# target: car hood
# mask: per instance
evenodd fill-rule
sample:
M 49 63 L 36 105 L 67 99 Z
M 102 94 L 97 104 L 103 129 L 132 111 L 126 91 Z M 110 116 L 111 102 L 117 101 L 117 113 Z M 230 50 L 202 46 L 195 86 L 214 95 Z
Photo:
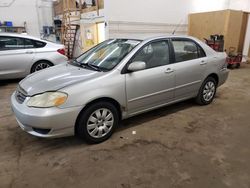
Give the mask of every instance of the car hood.
M 48 68 L 45 70 L 39 71 L 28 76 L 19 83 L 19 85 L 27 94 L 27 95 L 31 96 L 35 94 L 42 93 L 48 91 L 55 91 L 74 84 L 85 81 L 91 80 L 91 79 L 99 77 L 106 74 L 102 72 L 94 71 L 82 68 L 68 64 L 62 64 L 64 65 L 53 66 L 55 67 Z

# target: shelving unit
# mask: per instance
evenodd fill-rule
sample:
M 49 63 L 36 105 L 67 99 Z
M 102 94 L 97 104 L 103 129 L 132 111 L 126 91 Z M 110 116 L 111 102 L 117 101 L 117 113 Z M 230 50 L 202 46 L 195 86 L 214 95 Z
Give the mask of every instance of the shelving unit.
M 26 32 L 26 31 L 25 27 L 21 26 L 11 26 L 13 27 L 5 26 L 0 26 L 0 32 L 6 32 L 17 33 L 21 33 Z
M 72 4 L 72 0 L 63 0 L 63 5 L 62 3 L 63 10 L 61 32 L 62 33 L 61 42 L 65 45 L 66 51 L 66 55 L 70 58 L 74 57 L 73 56 L 75 41 L 76 32 L 80 24 L 81 14 L 81 6 L 78 8 L 77 8 L 75 3 L 73 2 Z M 82 4 L 82 1 L 80 0 L 80 4 Z

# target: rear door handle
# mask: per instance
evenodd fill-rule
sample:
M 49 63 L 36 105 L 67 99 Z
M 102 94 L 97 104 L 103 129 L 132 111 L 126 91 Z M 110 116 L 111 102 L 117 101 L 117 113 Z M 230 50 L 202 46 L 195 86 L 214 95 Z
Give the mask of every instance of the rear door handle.
M 206 65 L 208 63 L 206 61 L 202 60 L 200 63 L 200 65 Z
M 174 72 L 174 70 L 170 68 L 167 68 L 165 71 L 165 73 L 169 73 L 167 74 Z

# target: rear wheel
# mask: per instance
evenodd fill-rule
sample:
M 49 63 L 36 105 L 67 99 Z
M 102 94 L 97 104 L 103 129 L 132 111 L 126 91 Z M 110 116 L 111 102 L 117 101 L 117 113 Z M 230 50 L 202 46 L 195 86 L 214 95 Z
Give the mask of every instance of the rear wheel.
M 203 83 L 196 98 L 196 102 L 200 105 L 206 105 L 210 104 L 213 100 L 215 96 L 217 87 L 217 83 L 215 79 L 212 77 L 208 77 Z
M 116 108 L 112 103 L 106 102 L 99 102 L 93 104 L 85 109 L 79 116 L 78 121 L 76 125 L 76 130 L 77 134 L 89 143 L 99 143 L 104 141 L 108 139 L 113 133 L 119 121 L 119 117 L 118 112 Z
M 47 61 L 41 61 L 37 62 L 33 65 L 31 69 L 31 73 L 42 70 L 43 69 L 53 66 L 53 64 Z

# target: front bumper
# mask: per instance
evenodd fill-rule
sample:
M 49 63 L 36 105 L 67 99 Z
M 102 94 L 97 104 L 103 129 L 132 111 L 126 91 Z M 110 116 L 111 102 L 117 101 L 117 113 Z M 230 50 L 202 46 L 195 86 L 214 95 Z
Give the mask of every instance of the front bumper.
M 17 102 L 14 92 L 11 97 L 11 103 L 12 109 L 16 117 L 16 119 L 20 127 L 26 132 L 35 136 L 46 138 L 72 136 L 75 132 L 75 123 L 78 115 L 82 109 L 82 107 L 78 107 L 64 108 L 63 109 L 55 107 L 51 108 L 31 108 L 26 105 L 28 98 L 21 104 Z

